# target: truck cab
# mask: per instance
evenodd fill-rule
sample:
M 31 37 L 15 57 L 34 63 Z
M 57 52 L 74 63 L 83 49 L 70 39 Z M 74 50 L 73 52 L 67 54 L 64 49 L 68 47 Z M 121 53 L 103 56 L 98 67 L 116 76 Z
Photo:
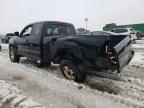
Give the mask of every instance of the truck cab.
M 35 59 L 39 60 L 41 62 L 49 62 L 51 60 L 50 53 L 49 54 L 51 44 L 52 44 L 59 38 L 65 37 L 65 35 L 69 35 L 76 34 L 75 30 L 72 24 L 65 23 L 61 22 L 52 22 L 48 21 L 50 22 L 40 22 L 27 25 L 20 33 L 18 32 L 13 33 L 17 36 L 10 40 L 10 46 L 13 41 L 14 41 L 16 45 L 17 53 L 20 56 L 24 56 Z M 45 61 L 41 60 L 44 58 Z M 43 50 L 44 49 L 46 50 Z

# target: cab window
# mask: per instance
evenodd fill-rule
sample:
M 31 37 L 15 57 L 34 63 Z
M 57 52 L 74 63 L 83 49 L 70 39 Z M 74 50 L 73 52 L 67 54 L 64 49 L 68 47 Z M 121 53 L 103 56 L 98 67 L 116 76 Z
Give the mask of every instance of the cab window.
M 32 31 L 33 25 L 30 25 L 25 28 L 24 29 L 21 34 L 21 37 L 30 36 Z
M 45 31 L 45 36 L 49 36 L 52 35 L 50 36 L 55 35 L 65 35 L 76 34 L 75 31 L 74 27 L 73 27 L 66 25 L 60 25 L 56 24 L 58 25 L 54 24 L 50 25 L 50 24 L 46 26 Z
M 42 24 L 40 23 L 38 23 L 34 25 L 32 32 L 32 36 L 39 36 L 42 26 Z

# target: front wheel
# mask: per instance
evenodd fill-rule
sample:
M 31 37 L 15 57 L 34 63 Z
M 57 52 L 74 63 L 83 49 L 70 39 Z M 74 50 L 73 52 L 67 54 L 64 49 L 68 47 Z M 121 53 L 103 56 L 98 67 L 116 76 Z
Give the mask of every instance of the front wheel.
M 77 82 L 83 82 L 86 78 L 86 73 L 85 72 L 81 72 L 78 68 L 78 66 L 77 66 L 70 60 L 68 60 L 64 59 L 63 61 L 62 59 L 60 66 L 62 73 L 64 76 L 65 77 L 70 80 L 73 80 Z
M 17 54 L 16 56 L 16 49 L 12 47 L 10 47 L 9 51 L 9 55 L 11 62 L 19 62 L 20 58 Z

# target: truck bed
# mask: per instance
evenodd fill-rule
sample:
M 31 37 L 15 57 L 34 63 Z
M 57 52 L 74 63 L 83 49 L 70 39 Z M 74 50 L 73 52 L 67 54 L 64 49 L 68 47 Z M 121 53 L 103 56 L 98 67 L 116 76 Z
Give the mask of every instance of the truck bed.
M 75 41 L 83 42 L 80 44 L 84 44 L 89 43 L 86 45 L 89 45 L 88 48 L 94 48 L 96 51 L 96 53 L 94 53 L 91 51 L 86 49 L 84 54 L 88 54 L 86 56 L 90 61 L 94 62 L 94 55 L 96 59 L 98 57 L 96 65 L 99 65 L 97 66 L 104 69 L 108 69 L 113 68 L 113 66 L 117 68 L 111 69 L 115 71 L 116 69 L 119 72 L 121 72 L 123 68 L 124 67 L 130 62 L 133 57 L 134 53 L 131 46 L 131 40 L 129 36 L 124 35 L 114 36 L 116 35 L 106 36 L 102 36 L 88 35 L 84 35 L 83 38 L 80 38 L 82 36 L 80 35 L 78 39 Z M 113 51 L 114 55 L 113 55 L 110 57 L 105 57 L 106 49 L 107 44 Z M 115 59 L 111 60 L 112 56 Z M 111 63 L 107 65 L 107 62 L 109 62 Z M 79 38 L 81 39 L 79 41 Z

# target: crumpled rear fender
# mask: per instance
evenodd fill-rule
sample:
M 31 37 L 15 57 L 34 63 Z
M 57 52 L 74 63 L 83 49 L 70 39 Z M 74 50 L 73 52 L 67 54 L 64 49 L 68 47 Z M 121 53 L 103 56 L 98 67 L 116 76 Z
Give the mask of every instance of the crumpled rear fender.
M 65 57 L 67 57 L 70 56 L 68 57 L 72 59 L 76 61 L 73 62 L 82 61 L 80 62 L 84 61 L 84 59 L 81 51 L 77 43 L 73 42 L 59 42 L 57 43 L 56 43 L 53 49 L 53 50 L 52 54 L 51 54 L 54 61 L 60 63 L 60 60 L 64 58 Z

